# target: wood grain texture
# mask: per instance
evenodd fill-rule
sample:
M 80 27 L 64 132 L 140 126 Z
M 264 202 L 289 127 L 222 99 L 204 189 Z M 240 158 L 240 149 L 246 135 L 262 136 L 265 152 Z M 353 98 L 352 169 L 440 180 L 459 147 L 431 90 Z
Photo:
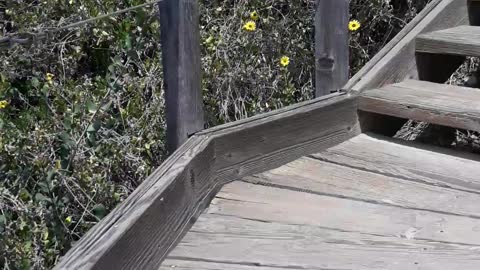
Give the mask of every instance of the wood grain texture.
M 189 260 L 185 259 L 168 259 L 164 262 L 160 268 L 160 270 L 227 270 L 252 270 L 250 269 L 259 270 L 285 270 L 285 268 L 274 267 L 268 266 L 250 265 L 247 263 L 241 264 L 226 262 L 215 262 L 196 260 Z M 304 268 L 287 268 L 294 270 L 304 270 Z
M 416 47 L 417 52 L 421 52 L 435 54 L 446 54 L 466 56 L 480 56 L 480 27 L 464 25 L 456 27 L 428 33 L 417 36 Z
M 347 83 L 349 76 L 349 35 L 348 31 L 349 7 L 349 0 L 316 0 L 315 23 L 315 57 L 316 65 L 315 96 L 318 97 L 329 94 L 340 89 Z
M 213 131 L 194 136 L 178 150 L 123 203 L 85 235 L 57 265 L 55 269 L 157 269 L 167 253 L 185 233 L 221 186 L 239 176 L 280 166 L 302 156 L 330 147 L 359 133 L 357 118 L 357 98 L 346 94 L 337 94 L 332 96 L 298 105 L 262 116 L 217 128 Z M 343 120 L 334 120 L 335 113 L 345 113 Z M 255 147 L 243 147 L 238 141 L 247 142 Z M 226 154 L 230 149 L 234 149 L 235 157 Z M 309 126 L 313 126 L 313 131 L 309 131 Z M 310 120 L 316 123 L 305 122 Z
M 170 152 L 174 151 L 187 140 L 189 136 L 199 131 L 204 129 L 204 117 L 203 102 L 201 88 L 201 65 L 199 23 L 198 5 L 197 0 L 164 0 L 159 3 L 162 51 L 166 104 L 167 132 L 167 147 Z
M 206 137 L 193 137 L 173 155 L 153 174 L 124 202 L 110 213 L 106 218 L 101 221 L 80 240 L 59 263 L 54 269 L 156 269 L 168 251 L 191 225 L 191 219 L 197 215 L 204 201 L 216 187 L 217 183 L 212 171 L 214 155 L 214 148 L 209 145 L 210 140 Z
M 357 233 L 395 237 L 406 237 L 412 239 L 467 245 L 480 245 L 479 218 L 437 213 L 430 211 L 409 209 L 370 202 L 340 198 L 326 194 L 322 195 L 285 189 L 246 183 L 237 181 L 225 186 L 212 202 L 207 212 L 211 214 L 237 217 L 265 222 L 315 226 L 340 231 L 359 232 Z
M 347 94 L 316 103 L 310 103 L 304 106 L 299 106 L 294 110 L 272 115 L 252 122 L 243 122 L 229 128 L 216 132 L 210 136 L 215 143 L 216 163 L 216 169 L 219 178 L 232 180 L 281 166 L 303 156 L 314 153 L 338 144 L 361 133 L 357 115 L 357 97 Z
M 360 98 L 359 105 L 360 110 L 420 121 L 457 128 L 478 131 L 480 131 L 480 107 L 478 103 L 480 99 L 480 92 L 470 88 L 419 81 L 410 80 L 401 83 L 387 86 L 377 89 L 365 91 Z
M 171 253 L 161 269 L 165 269 L 174 262 L 183 264 L 182 261 L 193 262 L 206 269 L 210 269 L 208 265 L 214 263 L 221 263 L 239 267 L 266 267 L 294 269 L 459 269 L 475 269 L 479 264 L 478 253 L 480 234 L 474 230 L 478 225 L 478 221 L 474 219 L 398 208 L 277 188 L 235 182 L 224 187 L 212 204 L 182 241 Z
M 462 0 L 434 0 L 426 6 L 422 12 L 411 22 L 390 42 L 363 68 L 348 82 L 345 88 L 357 91 L 381 87 L 388 84 L 400 82 L 406 79 L 417 78 L 417 70 L 415 56 L 415 39 L 419 34 L 451 27 L 468 24 L 467 2 Z
M 468 246 L 430 241 L 365 234 L 349 231 L 332 230 L 327 228 L 272 222 L 217 215 L 204 215 L 192 230 L 177 247 L 166 261 L 162 270 L 169 269 L 167 265 L 190 263 L 194 262 L 197 269 L 212 269 L 211 265 L 222 263 L 228 266 L 223 269 L 307 269 L 326 270 L 359 269 L 367 270 L 376 269 L 402 270 L 409 269 L 435 270 L 440 269 L 478 269 L 479 262 L 477 246 Z
M 346 164 L 350 167 L 411 181 L 415 181 L 426 184 L 470 192 L 476 194 L 480 194 L 480 179 L 478 176 L 480 172 L 480 158 L 476 155 L 425 145 L 413 144 L 395 140 L 390 140 L 384 137 L 362 134 L 344 143 L 320 153 L 312 155 L 316 158 L 325 161 L 338 164 Z
M 244 178 L 244 181 L 251 183 L 305 192 L 379 204 L 409 209 L 430 211 L 439 213 L 480 218 L 480 195 L 448 188 L 425 184 L 354 168 L 347 167 L 348 165 L 335 164 L 308 157 L 304 157 L 281 167 L 258 175 Z M 416 154 L 413 147 L 412 155 Z

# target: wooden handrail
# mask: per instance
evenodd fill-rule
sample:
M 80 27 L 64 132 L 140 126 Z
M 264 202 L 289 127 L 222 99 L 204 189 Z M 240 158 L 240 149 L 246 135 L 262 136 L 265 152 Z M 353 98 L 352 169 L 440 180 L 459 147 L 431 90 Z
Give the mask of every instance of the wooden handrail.
M 358 97 L 352 92 L 340 92 L 318 99 L 299 104 L 266 114 L 200 132 L 193 136 L 184 144 L 144 182 L 137 190 L 86 234 L 60 261 L 54 269 L 157 269 L 170 250 L 176 245 L 211 199 L 224 184 L 237 179 L 283 165 L 300 157 L 321 151 L 345 141 L 361 132 L 357 108 Z M 395 39 L 398 44 L 390 44 L 386 52 L 382 52 L 381 57 L 370 64 L 362 71 L 363 77 L 354 79 L 351 83 L 358 91 L 368 86 L 377 87 L 385 83 L 405 78 L 413 68 L 415 55 L 411 49 L 413 36 L 434 27 L 449 27 L 462 22 L 461 13 L 466 11 L 466 2 L 457 0 L 437 0 L 427 6 L 427 11 L 407 27 L 409 30 Z M 458 19 L 458 21 L 441 20 L 445 14 Z M 394 73 L 386 76 L 387 72 Z
M 157 269 L 169 251 L 182 237 L 219 189 L 226 183 L 285 164 L 303 156 L 314 153 L 333 146 L 359 134 L 360 130 L 357 115 L 357 97 L 346 93 L 336 93 L 320 99 L 303 103 L 258 117 L 206 131 L 192 137 L 183 145 L 129 197 L 93 228 L 77 243 L 59 263 L 55 269 Z
M 204 116 L 201 86 L 201 70 L 198 4 L 196 0 L 163 0 L 159 5 L 165 88 L 167 124 L 167 149 L 172 152 L 187 140 L 190 135 L 204 129 Z M 329 94 L 342 88 L 348 80 L 349 74 L 349 36 L 347 27 L 349 15 L 349 0 L 316 0 L 315 27 L 315 59 L 316 65 L 315 96 L 320 97 Z

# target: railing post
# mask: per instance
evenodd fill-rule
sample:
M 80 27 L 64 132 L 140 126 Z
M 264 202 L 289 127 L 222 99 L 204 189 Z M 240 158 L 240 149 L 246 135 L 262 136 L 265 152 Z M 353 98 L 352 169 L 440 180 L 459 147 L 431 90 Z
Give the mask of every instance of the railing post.
M 174 151 L 188 139 L 189 135 L 204 129 L 204 115 L 201 88 L 201 64 L 200 47 L 199 24 L 199 14 L 197 0 L 164 0 L 159 3 L 161 32 L 161 38 L 164 74 L 167 127 L 167 147 L 171 154 Z
M 348 31 L 349 9 L 349 0 L 316 0 L 315 31 L 315 55 L 316 65 L 315 96 L 318 97 L 329 94 L 333 91 L 338 90 L 347 83 L 349 76 L 349 35 Z

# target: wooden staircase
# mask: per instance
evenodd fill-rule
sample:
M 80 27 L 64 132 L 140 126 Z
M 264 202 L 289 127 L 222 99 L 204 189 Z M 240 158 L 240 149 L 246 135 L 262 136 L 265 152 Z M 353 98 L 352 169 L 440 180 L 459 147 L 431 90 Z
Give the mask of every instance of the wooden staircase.
M 339 145 L 318 153 L 301 158 L 287 165 L 237 181 L 224 187 L 186 236 L 171 253 L 160 269 L 233 269 L 237 270 L 256 269 L 428 269 L 480 269 L 478 251 L 480 244 L 478 228 L 480 193 L 480 162 L 477 156 L 460 153 L 447 149 L 396 140 L 368 133 L 359 135 Z M 480 90 L 444 84 L 454 71 L 470 56 L 480 57 L 480 26 L 461 26 L 419 35 L 416 39 L 416 57 L 419 80 L 409 80 L 362 92 L 358 99 L 363 131 L 371 131 L 369 127 L 397 129 L 409 119 L 426 122 L 444 127 L 480 131 Z M 469 6 L 471 12 L 478 9 L 472 1 Z
M 384 87 L 363 92 L 360 99 L 360 110 L 367 112 L 390 116 L 398 118 L 415 120 L 443 126 L 480 132 L 480 91 L 470 88 L 444 84 L 466 59 L 467 56 L 474 57 L 480 57 L 480 26 L 465 25 L 419 35 L 416 39 L 416 53 L 417 67 L 419 80 L 408 80 L 400 83 L 388 85 Z M 469 5 L 471 22 L 477 17 L 474 12 L 480 16 L 478 8 L 480 1 L 474 1 Z
M 391 138 L 409 119 L 427 122 L 449 130 L 464 129 L 480 132 L 480 90 L 444 84 L 468 56 L 480 56 L 480 0 L 433 0 L 417 18 L 346 84 L 349 90 L 201 132 L 194 135 L 143 183 L 132 196 L 103 220 L 67 254 L 56 269 L 99 269 L 224 270 L 278 270 L 287 269 L 430 270 L 480 270 L 480 156 L 471 153 Z M 467 23 L 469 17 L 471 26 L 459 26 Z

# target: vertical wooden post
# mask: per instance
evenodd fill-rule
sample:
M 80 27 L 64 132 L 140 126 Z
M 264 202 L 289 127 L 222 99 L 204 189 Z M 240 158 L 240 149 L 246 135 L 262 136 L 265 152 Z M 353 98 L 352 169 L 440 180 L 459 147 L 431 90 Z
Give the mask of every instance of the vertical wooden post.
M 316 80 L 315 85 L 316 89 L 315 94 L 318 97 L 329 94 L 334 91 L 338 90 L 346 84 L 349 78 L 349 35 L 348 31 L 349 9 L 349 0 L 316 0 L 315 31 Z
M 167 129 L 167 148 L 171 153 L 186 141 L 190 135 L 203 129 L 204 127 L 204 115 L 201 88 L 201 65 L 200 46 L 199 23 L 199 14 L 197 0 L 165 0 L 159 3 L 160 17 L 162 50 L 165 86 Z

